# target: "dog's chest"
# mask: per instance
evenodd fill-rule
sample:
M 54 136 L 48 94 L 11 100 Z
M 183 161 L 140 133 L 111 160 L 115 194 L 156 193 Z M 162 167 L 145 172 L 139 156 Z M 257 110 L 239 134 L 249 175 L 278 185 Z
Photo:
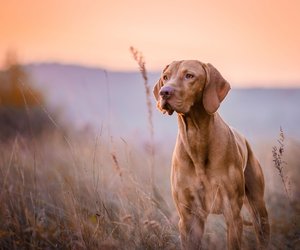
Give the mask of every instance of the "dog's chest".
M 173 190 L 177 195 L 179 200 L 185 204 L 192 209 L 197 213 L 205 213 L 201 215 L 207 215 L 210 213 L 214 213 L 218 214 L 222 212 L 222 208 L 221 189 L 220 181 L 216 178 L 211 178 L 203 174 L 199 176 L 193 175 L 188 175 L 185 173 L 175 172 L 173 175 L 173 181 L 172 186 Z
M 199 165 L 203 165 L 204 167 L 208 164 L 209 158 L 209 153 L 210 145 L 206 136 L 194 130 L 189 130 L 182 134 L 181 137 L 181 141 L 184 146 L 185 150 L 189 156 L 195 166 Z

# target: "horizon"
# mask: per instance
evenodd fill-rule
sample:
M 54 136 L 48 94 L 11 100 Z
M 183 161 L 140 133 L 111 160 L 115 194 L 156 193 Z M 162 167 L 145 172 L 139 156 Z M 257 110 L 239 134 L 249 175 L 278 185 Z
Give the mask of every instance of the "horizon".
M 46 61 L 42 62 L 32 62 L 24 64 L 21 65 L 25 67 L 30 66 L 52 66 L 50 65 L 65 67 L 78 67 L 83 69 L 94 70 L 106 71 L 107 73 L 114 74 L 141 74 L 137 66 L 136 70 L 133 69 L 131 70 L 121 70 L 109 69 L 102 67 L 98 65 L 87 65 L 79 63 L 69 62 L 49 61 Z M 240 83 L 232 82 L 230 83 L 233 88 L 236 89 L 276 89 L 280 90 L 291 89 L 300 89 L 300 80 L 297 82 L 288 82 L 284 84 L 282 82 L 274 83 L 259 81 L 261 82 L 254 82 L 250 83 L 245 81 Z M 153 71 L 148 71 L 146 67 L 147 73 L 148 74 L 152 75 L 155 74 L 159 75 L 162 72 L 158 70 L 157 71 L 151 70 Z M 143 81 L 142 77 L 140 81 Z M 152 85 L 152 83 L 149 84 Z

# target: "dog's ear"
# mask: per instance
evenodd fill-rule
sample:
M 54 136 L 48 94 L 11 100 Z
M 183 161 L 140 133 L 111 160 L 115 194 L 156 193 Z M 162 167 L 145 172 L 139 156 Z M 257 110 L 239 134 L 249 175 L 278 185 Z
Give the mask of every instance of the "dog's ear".
M 203 105 L 207 113 L 212 114 L 216 112 L 219 107 L 221 102 L 223 101 L 230 89 L 231 88 L 229 83 L 225 80 L 217 69 L 212 65 L 208 63 L 209 64 L 203 64 L 203 68 L 205 69 L 206 73 L 206 83 L 203 94 Z
M 159 79 L 154 86 L 153 91 L 153 93 L 157 102 L 159 99 L 159 92 L 163 85 L 161 78 L 159 78 Z M 162 72 L 164 73 L 167 69 L 169 66 L 170 65 L 167 65 Z
M 163 86 L 161 78 L 156 82 L 155 86 L 154 84 L 153 92 L 154 96 L 157 102 L 159 99 L 159 92 L 162 86 Z

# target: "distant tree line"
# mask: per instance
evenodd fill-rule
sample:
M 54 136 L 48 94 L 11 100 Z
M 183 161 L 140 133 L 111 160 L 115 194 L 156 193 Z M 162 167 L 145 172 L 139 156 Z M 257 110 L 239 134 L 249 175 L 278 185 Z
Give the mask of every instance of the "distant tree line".
M 18 63 L 16 53 L 12 52 L 8 52 L 5 59 L 4 66 L 4 70 L 0 72 L 0 141 L 1 141 L 13 138 L 18 135 L 25 136 L 35 136 L 40 134 L 51 127 L 47 116 L 43 111 L 40 105 L 44 103 L 44 99 L 42 94 L 38 90 L 34 89 L 29 75 L 21 64 Z

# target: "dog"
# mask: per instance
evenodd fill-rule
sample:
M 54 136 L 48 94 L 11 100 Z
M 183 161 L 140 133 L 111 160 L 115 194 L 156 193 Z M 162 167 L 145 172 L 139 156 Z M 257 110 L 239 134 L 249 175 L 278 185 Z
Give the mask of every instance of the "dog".
M 176 112 L 178 117 L 178 134 L 172 159 L 171 180 L 172 195 L 179 215 L 179 229 L 182 249 L 200 249 L 206 219 L 209 214 L 223 214 L 227 227 L 227 243 L 228 249 L 241 249 L 243 226 L 243 220 L 241 216 L 241 210 L 244 203 L 252 217 L 252 223 L 254 227 L 259 245 L 261 249 L 267 248 L 270 235 L 270 230 L 267 211 L 264 199 L 264 177 L 261 167 L 245 137 L 225 123 L 217 111 L 220 105 L 230 90 L 230 85 L 213 65 L 194 60 L 184 60 L 182 61 L 175 61 L 165 67 L 158 82 L 154 86 L 153 93 L 157 101 L 157 106 L 159 110 L 170 115 Z

